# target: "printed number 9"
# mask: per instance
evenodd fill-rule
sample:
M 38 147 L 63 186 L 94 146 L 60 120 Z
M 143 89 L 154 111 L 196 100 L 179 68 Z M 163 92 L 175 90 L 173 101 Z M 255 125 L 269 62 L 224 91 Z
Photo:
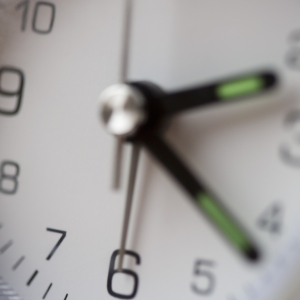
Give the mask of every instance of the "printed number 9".
M 22 71 L 18 69 L 11 67 L 3 67 L 1 68 L 0 69 L 0 114 L 9 115 L 13 115 L 17 114 L 20 109 L 23 95 L 24 83 L 24 75 Z M 17 76 L 17 78 L 18 84 L 16 89 L 12 91 L 8 87 L 4 87 L 3 81 L 4 83 L 5 79 L 4 76 L 9 76 L 12 75 Z M 10 98 L 14 98 L 14 105 L 10 105 L 7 101 L 6 97 Z

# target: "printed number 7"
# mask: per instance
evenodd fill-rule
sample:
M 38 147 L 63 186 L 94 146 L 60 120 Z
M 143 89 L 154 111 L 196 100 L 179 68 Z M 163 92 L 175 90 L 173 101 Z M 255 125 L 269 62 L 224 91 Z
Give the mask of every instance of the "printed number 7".
M 47 227 L 47 231 L 61 234 L 62 235 L 58 242 L 57 243 L 51 251 L 49 255 L 47 256 L 46 260 L 50 260 L 57 250 L 62 243 L 65 238 L 67 234 L 67 232 L 65 231 L 59 230 L 48 228 Z

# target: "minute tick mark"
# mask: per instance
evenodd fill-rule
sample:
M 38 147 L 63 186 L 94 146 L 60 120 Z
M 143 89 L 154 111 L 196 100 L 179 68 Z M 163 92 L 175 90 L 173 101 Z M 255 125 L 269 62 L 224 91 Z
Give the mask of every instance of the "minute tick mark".
M 37 269 L 32 275 L 28 281 L 27 284 L 27 286 L 30 286 L 32 282 L 35 278 L 37 275 L 39 271 Z
M 12 270 L 14 271 L 18 268 L 25 259 L 25 256 L 23 256 L 13 265 Z
M 0 247 L 0 253 L 1 255 L 5 253 L 13 244 L 13 240 L 8 241 L 1 249 Z
M 49 292 L 52 286 L 52 282 L 47 289 L 42 299 L 44 299 L 48 296 L 47 295 Z

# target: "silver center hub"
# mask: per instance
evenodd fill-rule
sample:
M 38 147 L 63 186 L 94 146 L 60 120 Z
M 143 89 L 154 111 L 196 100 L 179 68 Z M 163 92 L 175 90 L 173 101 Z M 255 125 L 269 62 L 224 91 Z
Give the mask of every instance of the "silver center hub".
M 104 90 L 100 96 L 100 114 L 103 121 L 108 132 L 116 137 L 125 138 L 135 133 L 141 124 L 145 121 L 146 117 L 145 112 L 143 108 L 145 101 L 143 96 L 138 90 L 131 86 L 126 84 L 118 84 L 110 87 Z

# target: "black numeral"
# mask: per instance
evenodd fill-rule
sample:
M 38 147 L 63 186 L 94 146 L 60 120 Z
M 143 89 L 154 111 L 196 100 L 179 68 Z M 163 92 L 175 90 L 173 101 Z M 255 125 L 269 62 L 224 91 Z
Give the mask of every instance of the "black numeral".
M 131 299 L 135 297 L 137 293 L 138 289 L 139 281 L 138 275 L 133 271 L 128 269 L 124 269 L 120 272 L 119 271 L 115 269 L 115 262 L 117 257 L 119 253 L 119 250 L 115 250 L 117 251 L 114 251 L 111 257 L 108 276 L 107 285 L 108 292 L 111 296 L 122 299 Z M 122 294 L 114 292 L 112 288 L 114 275 L 118 273 L 124 273 L 132 277 L 134 281 L 134 284 L 132 293 L 127 295 Z M 141 260 L 139 255 L 136 253 L 132 251 L 127 250 L 126 249 L 125 254 L 131 256 L 136 259 L 136 264 L 138 264 L 139 265 Z
M 61 234 L 61 236 L 57 243 L 56 244 L 47 257 L 46 260 L 50 260 L 58 249 L 62 243 L 65 238 L 67 234 L 67 232 L 62 230 L 60 230 L 50 228 L 45 229 L 49 232 L 53 232 L 56 233 Z
M 293 31 L 289 38 L 289 49 L 286 58 L 286 62 L 288 66 L 292 69 L 297 70 L 295 71 L 300 71 L 300 29 Z
M 287 134 L 287 140 L 280 146 L 279 151 L 281 159 L 287 164 L 293 167 L 295 167 L 300 168 L 300 110 L 294 110 L 288 114 L 284 122 L 285 127 Z
M 3 161 L 1 165 L 1 170 L 0 168 L 1 173 L 0 182 L 0 192 L 7 194 L 14 194 L 17 192 L 18 186 L 18 177 L 20 172 L 20 168 L 18 164 L 16 162 L 10 161 Z
M 278 234 L 280 233 L 282 229 L 283 217 L 283 207 L 278 203 L 274 203 L 268 207 L 259 218 L 258 221 L 258 226 L 263 230 L 267 231 L 272 234 Z
M 0 105 L 0 114 L 9 115 L 14 115 L 18 113 L 20 109 L 22 101 L 24 86 L 24 75 L 22 71 L 18 69 L 11 67 L 4 67 L 0 68 L 0 100 L 1 98 Z M 18 82 L 16 90 L 10 91 L 9 87 L 5 87 L 3 82 L 5 81 L 4 78 L 5 76 L 9 76 L 11 75 L 16 76 Z M 8 102 L 8 98 L 12 98 Z M 10 104 L 12 103 L 13 105 Z
M 215 278 L 211 271 L 207 270 L 207 268 L 212 268 L 214 265 L 214 263 L 210 261 L 204 260 L 197 260 L 194 265 L 194 269 L 193 274 L 197 279 L 197 283 L 195 282 L 192 283 L 191 287 L 193 291 L 194 292 L 199 295 L 206 296 L 212 294 L 215 288 Z
M 55 16 L 55 5 L 51 3 L 47 2 L 37 2 L 35 7 L 33 20 L 32 23 L 32 28 L 36 33 L 43 34 L 47 34 L 51 32 L 53 27 Z M 48 28 L 43 29 L 39 28 L 38 29 L 37 21 L 39 12 L 42 7 L 47 8 L 49 11 L 49 21 Z
M 21 30 L 23 31 L 27 30 L 26 29 L 28 14 L 29 4 L 29 0 L 26 0 L 21 2 L 16 5 L 16 10 L 22 9 L 23 8 L 22 20 L 21 25 Z
M 40 1 L 35 4 L 32 21 L 32 29 L 35 33 L 40 34 L 48 34 L 52 31 L 55 19 L 56 9 L 55 5 L 50 2 Z M 21 2 L 16 6 L 16 10 L 23 9 L 22 19 L 21 26 L 21 31 L 25 31 L 26 30 L 28 18 L 30 2 L 29 0 L 26 0 Z M 41 25 L 40 21 L 38 20 L 43 20 L 43 22 L 47 25 Z M 43 10 L 44 14 L 40 12 Z

